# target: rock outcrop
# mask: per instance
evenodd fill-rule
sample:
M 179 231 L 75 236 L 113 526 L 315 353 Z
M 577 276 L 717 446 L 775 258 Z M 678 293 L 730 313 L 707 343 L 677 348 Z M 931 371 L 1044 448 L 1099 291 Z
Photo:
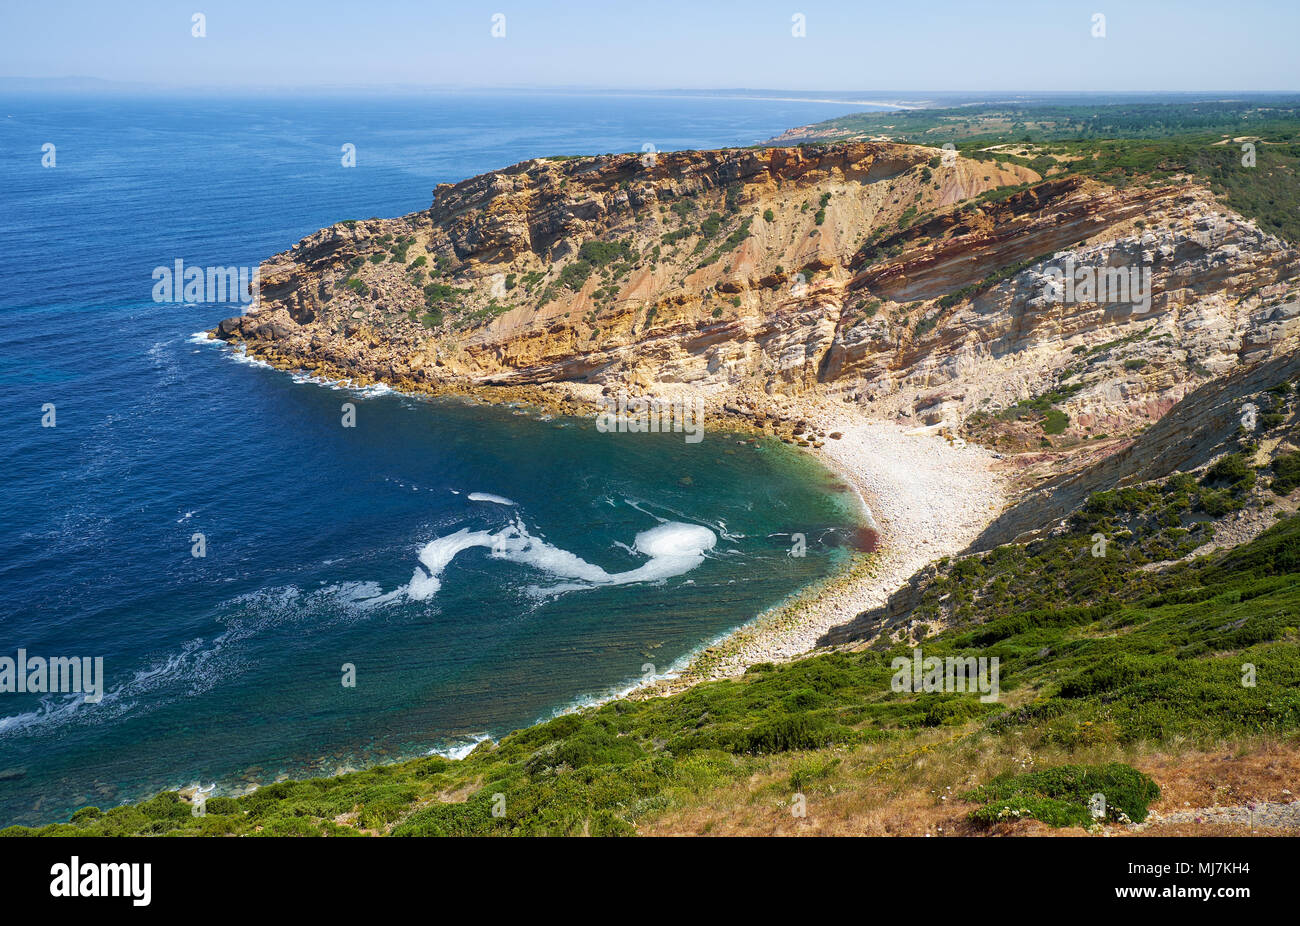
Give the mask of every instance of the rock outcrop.
M 937 149 L 884 143 L 855 143 L 812 148 L 767 148 L 536 160 L 438 188 L 431 208 L 397 219 L 339 223 L 310 236 L 262 266 L 259 299 L 248 315 L 223 321 L 214 333 L 276 364 L 413 389 L 575 381 L 638 391 L 673 384 L 721 395 L 793 395 L 812 389 L 869 407 L 871 414 L 963 429 L 969 420 L 1046 394 L 1069 422 L 1060 440 L 1135 433 L 1209 379 L 1294 348 L 1300 329 L 1296 299 L 1300 255 L 1187 181 L 1118 189 L 1072 175 L 1042 180 L 1025 167 L 970 160 Z M 1117 294 L 1062 292 L 1061 270 L 1132 286 Z

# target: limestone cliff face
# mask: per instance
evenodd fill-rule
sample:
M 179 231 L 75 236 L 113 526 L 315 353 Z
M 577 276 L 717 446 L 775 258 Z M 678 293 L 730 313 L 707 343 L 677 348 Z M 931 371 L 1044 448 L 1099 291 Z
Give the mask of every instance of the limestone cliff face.
M 397 219 L 341 223 L 310 236 L 263 266 L 260 300 L 248 315 L 224 321 L 215 333 L 279 364 L 421 389 L 450 383 L 513 384 L 578 381 L 638 389 L 672 382 L 732 395 L 792 394 L 815 388 L 869 406 L 875 413 L 957 426 L 972 413 L 1058 390 L 1073 432 L 1122 432 L 1152 421 L 1199 384 L 1240 366 L 1294 348 L 1300 328 L 1293 292 L 1300 269 L 1298 252 L 1219 205 L 1208 192 L 1184 183 L 1120 190 L 1075 177 L 1042 179 L 1025 168 L 968 160 L 935 149 L 877 142 L 810 148 L 770 148 L 531 161 L 437 189 L 432 208 Z M 1149 299 L 1063 301 L 1050 271 L 1067 263 L 1077 271 L 1138 270 L 1149 273 Z
M 1178 186 L 1122 191 L 1076 180 L 1048 181 L 962 222 L 960 209 L 884 245 L 903 248 L 896 257 L 872 261 L 873 254 L 858 255 L 863 269 L 848 285 L 850 308 L 874 296 L 895 304 L 921 301 L 927 334 L 900 332 L 887 316 L 844 325 L 827 367 L 830 377 L 858 379 L 883 412 L 907 416 L 915 411 L 928 423 L 959 420 L 981 407 L 1003 407 L 1053 388 L 1071 393 L 1060 406 L 1069 412 L 1073 428 L 1115 432 L 1154 420 L 1201 382 L 1296 345 L 1296 281 L 1300 268 L 1296 251 L 1219 206 L 1206 192 Z M 1059 283 L 1047 271 L 1055 267 L 1103 278 L 1109 272 L 1149 274 L 1146 298 L 1111 302 L 1061 299 Z M 1001 282 L 981 288 L 979 283 L 1000 269 L 1030 264 Z M 943 296 L 974 286 L 978 290 L 944 308 Z
M 1024 168 L 995 169 L 965 159 L 931 170 L 936 150 L 884 143 L 809 149 L 760 149 L 536 160 L 437 189 L 432 208 L 399 219 L 341 223 L 318 232 L 262 265 L 260 303 L 245 317 L 224 321 L 218 336 L 246 341 L 251 351 L 281 362 L 321 363 L 342 374 L 427 382 L 458 379 L 476 382 L 610 381 L 640 375 L 652 380 L 728 381 L 787 366 L 807 334 L 810 312 L 823 319 L 812 326 L 834 332 L 834 322 L 825 320 L 850 274 L 847 263 L 873 228 L 892 225 L 905 215 L 940 208 L 1005 184 L 1037 179 Z M 820 352 L 810 345 L 807 371 L 785 371 L 778 378 L 814 381 Z

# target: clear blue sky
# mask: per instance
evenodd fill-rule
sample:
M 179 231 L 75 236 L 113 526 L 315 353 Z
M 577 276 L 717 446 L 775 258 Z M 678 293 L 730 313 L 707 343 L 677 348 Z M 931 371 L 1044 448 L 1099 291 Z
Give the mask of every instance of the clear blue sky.
M 196 87 L 367 88 L 398 84 L 440 87 L 759 88 L 884 91 L 989 90 L 1300 90 L 1300 0 L 845 0 L 838 2 L 743 0 L 619 0 L 556 2 L 509 0 L 420 0 L 1 0 L 0 9 L 0 77 L 87 77 L 146 83 L 158 89 Z M 191 38 L 191 15 L 206 14 L 207 38 Z M 498 12 L 506 15 L 506 38 L 491 38 L 491 17 Z M 1093 12 L 1106 14 L 1106 38 L 1091 37 Z M 793 14 L 806 16 L 806 38 L 791 37 Z

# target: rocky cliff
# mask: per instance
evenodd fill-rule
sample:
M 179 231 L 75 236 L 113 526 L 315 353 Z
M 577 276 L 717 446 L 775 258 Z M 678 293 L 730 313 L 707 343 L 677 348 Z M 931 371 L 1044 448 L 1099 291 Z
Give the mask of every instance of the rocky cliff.
M 970 160 L 927 147 L 857 142 L 816 148 L 772 148 L 535 160 L 437 189 L 431 208 L 397 219 L 342 222 L 316 233 L 262 265 L 260 297 L 247 315 L 225 320 L 214 333 L 278 365 L 423 391 L 486 385 L 579 382 L 629 389 L 693 387 L 753 409 L 769 397 L 813 390 L 865 406 L 873 415 L 918 420 L 988 440 L 988 422 L 1015 423 L 1004 410 L 1046 394 L 1069 423 L 1043 442 L 1064 447 L 1083 438 L 1136 432 L 1203 382 L 1292 347 L 1299 329 L 1292 295 L 1300 268 L 1297 251 L 1221 206 L 1208 192 L 1186 182 L 1118 189 L 1070 175 L 1044 180 L 1025 167 Z M 1140 272 L 1150 277 L 1141 299 L 1063 298 L 1052 269 L 1068 265 L 1073 273 Z

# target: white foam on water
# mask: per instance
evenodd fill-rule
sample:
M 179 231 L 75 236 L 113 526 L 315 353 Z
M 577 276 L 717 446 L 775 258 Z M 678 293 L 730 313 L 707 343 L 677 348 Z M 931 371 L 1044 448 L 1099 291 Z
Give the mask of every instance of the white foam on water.
M 723 539 L 730 541 L 736 541 L 745 539 L 746 535 L 729 532 L 725 521 L 719 520 L 717 523 L 718 532 Z
M 84 694 L 49 694 L 41 697 L 39 708 L 19 714 L 0 717 L 0 738 L 35 728 L 101 724 L 138 709 L 142 703 L 156 706 L 156 694 L 167 686 L 185 682 L 194 691 L 204 687 L 204 675 L 213 652 L 203 649 L 202 638 L 185 642 L 179 651 L 165 656 L 161 661 L 135 671 L 130 680 L 105 690 L 97 703 L 86 702 Z
M 12 715 L 0 717 L 0 736 L 19 732 L 32 727 L 54 724 L 71 719 L 85 699 L 82 695 L 76 694 L 58 698 L 51 696 L 41 697 L 39 709 Z
M 716 536 L 711 530 L 700 525 L 666 522 L 638 534 L 636 538 L 635 547 L 639 552 L 654 558 L 677 556 L 690 556 L 701 555 L 716 544 Z
M 472 501 L 488 502 L 506 506 L 517 506 L 516 502 L 502 496 L 489 493 L 479 492 L 472 492 L 466 497 Z
M 34 727 L 103 722 L 145 706 L 156 707 L 175 698 L 196 695 L 243 671 L 238 645 L 271 626 L 320 619 L 324 611 L 335 621 L 363 620 L 374 608 L 403 600 L 425 601 L 441 590 L 443 573 L 459 553 L 476 548 L 488 549 L 490 559 L 521 564 L 559 581 L 548 586 L 531 586 L 525 591 L 539 597 L 581 590 L 645 582 L 659 582 L 694 570 L 716 546 L 717 535 L 703 525 L 666 521 L 637 534 L 632 544 L 617 544 L 628 553 L 647 558 L 639 567 L 614 573 L 529 533 L 519 516 L 511 523 L 497 531 L 463 529 L 427 542 L 418 553 L 419 564 L 408 583 L 388 592 L 374 581 L 341 582 L 307 592 L 292 585 L 243 594 L 228 602 L 241 616 L 212 640 L 194 639 L 138 668 L 127 682 L 108 690 L 94 711 L 85 710 L 81 696 L 43 698 L 36 709 L 0 717 L 0 739 Z M 438 753 L 459 759 L 486 738 L 486 734 L 461 741 Z M 495 503 L 515 504 L 507 499 Z
M 440 574 L 458 553 L 471 548 L 492 546 L 494 535 L 488 531 L 473 531 L 462 529 L 451 535 L 433 540 L 424 546 L 418 556 L 421 566 L 417 568 L 407 586 L 382 597 L 387 600 L 404 594 L 412 600 L 421 601 L 433 596 L 441 587 Z
M 347 392 L 367 398 L 376 397 L 395 393 L 395 389 L 384 383 L 376 383 L 366 386 L 359 386 L 348 381 L 331 379 L 301 371 L 289 373 L 291 380 L 297 384 L 310 384 Z M 206 331 L 192 333 L 187 339 L 190 343 L 210 345 L 224 350 L 230 358 L 238 362 L 267 369 L 275 369 L 270 363 L 249 355 L 244 344 L 235 345 L 218 338 L 209 338 Z
M 228 600 L 222 608 L 238 615 L 215 637 L 190 639 L 171 652 L 150 655 L 119 684 L 106 688 L 99 703 L 86 703 L 82 694 L 42 696 L 38 705 L 21 713 L 0 716 L 0 739 L 35 728 L 101 725 L 128 714 L 141 715 L 179 699 L 199 695 L 241 674 L 247 668 L 244 643 L 271 628 L 309 622 L 314 627 L 369 619 L 374 608 L 405 595 L 405 587 L 386 595 L 376 581 L 350 581 L 306 591 L 292 585 L 249 592 Z M 109 678 L 121 678 L 123 670 L 108 669 Z
M 637 501 L 624 498 L 624 503 L 641 513 L 653 518 L 661 523 L 666 523 L 667 519 L 651 512 L 642 507 Z
M 461 529 L 452 534 L 429 541 L 418 553 L 419 563 L 407 585 L 369 598 L 354 597 L 349 600 L 363 606 L 373 606 L 404 598 L 414 601 L 427 601 L 441 589 L 443 572 L 456 556 L 469 549 L 482 548 L 490 551 L 490 558 L 524 565 L 562 581 L 548 586 L 530 586 L 525 591 L 535 596 L 644 582 L 656 582 L 689 572 L 701 564 L 717 542 L 717 536 L 705 526 L 676 522 L 666 522 L 639 533 L 629 551 L 647 557 L 647 561 L 634 569 L 612 573 L 571 552 L 530 534 L 520 519 L 516 518 L 511 524 L 497 531 Z
M 458 739 L 454 744 L 430 749 L 427 754 L 431 756 L 435 755 L 454 760 L 461 760 L 468 756 L 481 743 L 493 739 L 487 733 L 480 733 Z
M 375 383 L 368 386 L 359 386 L 344 380 L 332 379 L 304 372 L 295 372 L 290 374 L 291 380 L 296 384 L 308 384 L 320 386 L 337 391 L 347 392 L 369 398 L 390 394 L 395 391 L 385 383 Z

